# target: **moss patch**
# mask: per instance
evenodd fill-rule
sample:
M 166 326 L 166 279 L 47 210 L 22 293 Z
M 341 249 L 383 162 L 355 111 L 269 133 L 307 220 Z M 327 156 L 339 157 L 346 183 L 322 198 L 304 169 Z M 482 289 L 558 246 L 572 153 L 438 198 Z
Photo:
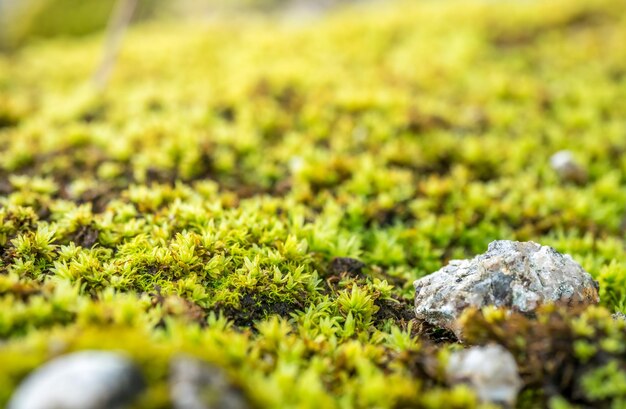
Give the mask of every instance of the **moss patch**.
M 441 376 L 448 352 L 459 346 L 451 335 L 412 320 L 412 281 L 441 267 L 451 259 L 481 254 L 494 239 L 533 240 L 570 254 L 600 282 L 602 306 L 580 313 L 546 310 L 535 321 L 494 311 L 473 312 L 469 325 L 473 343 L 500 342 L 516 354 L 526 383 L 519 407 L 620 407 L 626 399 L 623 386 L 626 375 L 621 322 L 610 319 L 610 312 L 626 312 L 626 250 L 623 244 L 626 195 L 626 103 L 626 5 L 620 1 L 559 1 L 547 3 L 402 2 L 350 9 L 302 24 L 252 17 L 206 25 L 160 23 L 136 28 L 129 33 L 110 85 L 101 95 L 82 87 L 98 62 L 102 37 L 43 41 L 0 59 L 0 406 L 4 406 L 18 382 L 41 363 L 65 352 L 90 348 L 126 350 L 143 368 L 150 388 L 135 406 L 146 408 L 168 407 L 167 370 L 169 357 L 182 351 L 223 366 L 253 405 L 260 407 L 375 407 L 472 408 L 481 406 L 467 387 L 448 387 Z M 549 167 L 549 157 L 558 150 L 571 149 L 590 177 L 584 185 L 562 183 Z

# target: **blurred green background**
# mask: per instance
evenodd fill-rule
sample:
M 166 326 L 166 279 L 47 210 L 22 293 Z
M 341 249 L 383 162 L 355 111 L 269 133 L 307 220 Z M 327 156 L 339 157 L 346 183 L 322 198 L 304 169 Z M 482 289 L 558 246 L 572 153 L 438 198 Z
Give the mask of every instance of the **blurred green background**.
M 44 38 L 64 36 L 79 36 L 89 34 L 104 29 L 117 0 L 0 0 L 0 49 L 9 50 L 18 48 L 29 42 Z M 222 12 L 256 12 L 299 11 L 318 12 L 340 4 L 350 2 L 350 0 L 139 0 L 138 6 L 133 18 L 134 22 L 157 18 L 211 17 Z

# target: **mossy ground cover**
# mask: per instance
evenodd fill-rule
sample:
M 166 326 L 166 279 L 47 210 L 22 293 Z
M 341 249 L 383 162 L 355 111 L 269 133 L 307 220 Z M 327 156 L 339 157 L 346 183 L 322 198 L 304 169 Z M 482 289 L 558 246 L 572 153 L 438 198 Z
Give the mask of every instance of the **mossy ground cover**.
M 129 31 L 110 85 L 100 94 L 84 86 L 100 59 L 102 37 L 42 41 L 0 59 L 0 406 L 4 405 L 20 380 L 43 362 L 69 351 L 93 348 L 123 350 L 141 365 L 150 386 L 135 406 L 142 408 L 168 407 L 167 368 L 170 356 L 184 352 L 223 366 L 254 407 L 374 407 L 471 408 L 481 406 L 467 386 L 447 386 L 442 374 L 449 351 L 460 348 L 451 335 L 412 320 L 412 282 L 453 260 L 483 252 L 494 239 L 533 240 L 570 254 L 600 282 L 601 305 L 582 312 L 546 308 L 533 319 L 492 310 L 467 312 L 468 343 L 500 342 L 515 354 L 525 383 L 519 407 L 626 407 L 626 321 L 613 320 L 610 313 L 626 311 L 626 177 L 626 2 L 619 0 L 557 2 L 397 2 L 335 13 L 320 20 L 301 21 L 248 17 L 202 24 L 151 23 Z M 585 184 L 563 183 L 549 167 L 549 157 L 560 149 L 571 149 L 590 176 Z

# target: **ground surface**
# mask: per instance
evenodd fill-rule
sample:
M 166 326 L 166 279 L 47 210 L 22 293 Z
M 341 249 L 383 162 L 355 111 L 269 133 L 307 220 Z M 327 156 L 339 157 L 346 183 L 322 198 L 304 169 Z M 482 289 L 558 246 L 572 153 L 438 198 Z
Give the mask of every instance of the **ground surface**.
M 472 312 L 467 318 L 468 343 L 500 342 L 515 354 L 525 383 L 519 407 L 623 407 L 626 403 L 626 338 L 623 321 L 614 321 L 609 314 L 626 310 L 626 251 L 624 247 L 626 196 L 626 2 L 614 0 L 534 2 L 404 2 L 337 13 L 319 20 L 270 21 L 253 17 L 201 25 L 151 24 L 130 31 L 111 82 L 102 95 L 85 86 L 100 57 L 102 37 L 42 42 L 0 59 L 0 407 L 27 373 L 54 356 L 79 349 L 122 349 L 141 365 L 150 386 L 136 407 L 168 407 L 167 368 L 170 356 L 183 351 L 223 366 L 252 405 L 260 407 L 391 407 L 470 408 L 478 404 L 468 388 L 447 386 L 441 374 L 449 351 L 460 346 L 447 334 L 412 320 L 412 282 L 453 260 L 483 252 L 494 239 L 533 240 L 570 254 L 600 282 L 601 307 L 581 313 L 547 309 L 535 320 L 496 311 Z M 563 183 L 549 167 L 549 157 L 558 150 L 571 149 L 589 176 L 586 183 Z

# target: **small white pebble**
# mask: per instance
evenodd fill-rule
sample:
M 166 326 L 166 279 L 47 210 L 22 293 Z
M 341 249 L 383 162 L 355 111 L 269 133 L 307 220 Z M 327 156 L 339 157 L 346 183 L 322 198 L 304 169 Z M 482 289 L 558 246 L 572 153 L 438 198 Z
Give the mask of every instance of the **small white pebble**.
M 514 406 L 518 393 L 522 386 L 522 381 L 518 373 L 517 365 L 511 353 L 501 346 L 496 344 L 479 347 L 475 347 L 453 353 L 449 360 L 446 370 L 448 382 L 452 384 L 465 383 L 475 392 L 481 401 Z
M 551 156 L 550 163 L 552 168 L 559 176 L 562 180 L 579 183 L 584 183 L 587 179 L 587 171 L 578 163 L 577 163 L 572 152 L 568 150 L 563 150 L 557 152 Z
M 83 351 L 62 356 L 52 360 L 38 368 L 24 380 L 15 392 L 8 405 L 8 409 L 111 409 L 124 407 L 134 399 L 144 388 L 144 380 L 138 368 L 128 359 L 124 356 L 113 352 L 97 351 Z

